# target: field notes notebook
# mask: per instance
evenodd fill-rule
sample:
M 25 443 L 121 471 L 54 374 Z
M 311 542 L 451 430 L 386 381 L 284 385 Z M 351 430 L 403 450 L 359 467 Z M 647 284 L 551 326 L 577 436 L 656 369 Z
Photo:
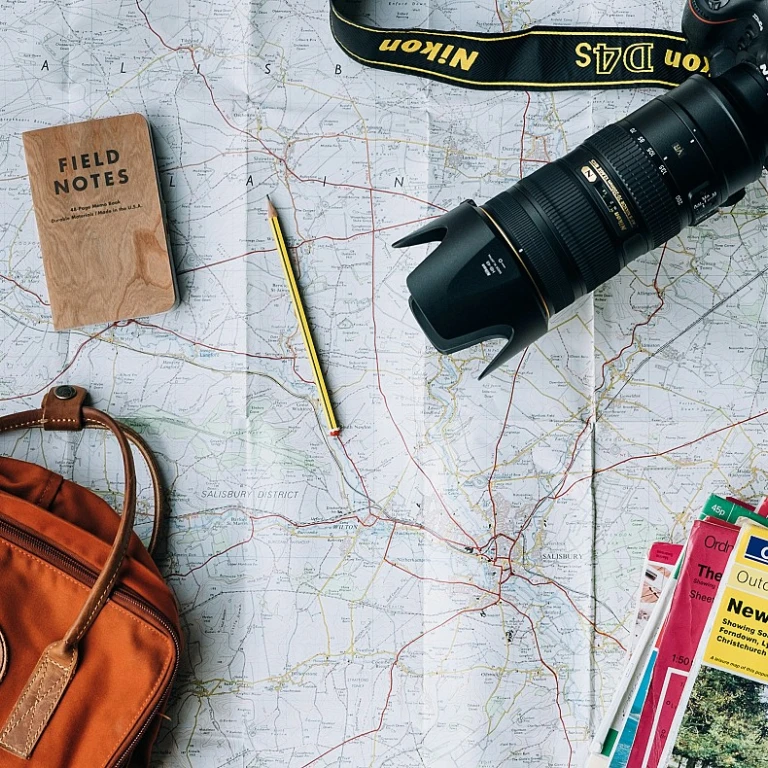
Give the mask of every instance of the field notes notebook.
M 168 248 L 157 175 L 148 123 L 139 113 L 29 131 L 22 135 L 54 324 L 56 330 L 151 315 L 169 310 L 176 304 L 177 296 L 173 267 Z

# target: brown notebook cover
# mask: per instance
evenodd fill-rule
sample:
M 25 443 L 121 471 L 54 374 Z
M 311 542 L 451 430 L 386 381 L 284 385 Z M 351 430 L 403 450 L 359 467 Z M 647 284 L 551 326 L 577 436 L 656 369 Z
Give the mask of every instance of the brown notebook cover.
M 55 330 L 152 315 L 172 309 L 177 300 L 175 278 L 168 246 L 154 156 L 148 122 L 138 113 L 24 132 L 23 141 Z

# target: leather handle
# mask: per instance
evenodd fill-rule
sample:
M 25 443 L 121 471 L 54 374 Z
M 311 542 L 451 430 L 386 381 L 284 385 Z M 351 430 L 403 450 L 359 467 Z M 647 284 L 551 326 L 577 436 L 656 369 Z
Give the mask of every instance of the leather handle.
M 112 590 L 125 556 L 133 529 L 136 504 L 136 482 L 135 467 L 129 443 L 120 426 L 108 415 L 94 408 L 84 407 L 81 412 L 86 423 L 93 422 L 110 430 L 117 440 L 122 453 L 125 481 L 123 507 L 119 526 L 108 558 L 77 618 L 63 639 L 64 649 L 74 648 L 92 624 Z
M 147 551 L 152 555 L 157 543 L 165 509 L 162 490 L 162 482 L 159 467 L 152 451 L 144 439 L 135 430 L 123 423 L 119 423 L 119 427 L 130 443 L 134 445 L 141 455 L 148 469 L 151 479 L 153 494 L 153 525 L 150 539 L 146 547 Z M 107 428 L 100 424 L 87 422 L 85 425 L 105 429 Z
M 112 432 L 121 450 L 125 479 L 124 497 L 120 523 L 110 553 L 79 614 L 62 640 L 62 652 L 69 654 L 75 647 L 94 621 L 115 583 L 133 531 L 136 503 L 136 478 L 132 451 L 121 426 L 105 413 L 94 408 L 82 405 L 85 391 L 78 388 L 78 399 L 72 403 L 73 412 L 65 415 L 57 414 L 62 407 L 60 403 L 55 421 L 69 424 L 57 427 L 64 429 L 78 429 L 85 425 L 99 426 Z M 0 432 L 29 427 L 46 427 L 53 421 L 47 406 L 50 398 L 55 397 L 53 389 L 43 401 L 43 408 L 23 412 L 0 418 Z
M 119 429 L 136 448 L 142 456 L 148 468 L 153 488 L 153 525 L 149 543 L 146 548 L 150 554 L 154 552 L 164 516 L 164 504 L 160 471 L 153 453 L 143 438 L 134 430 L 125 424 L 119 423 Z M 83 419 L 86 410 L 93 411 L 97 409 L 82 408 L 83 413 L 80 419 L 66 418 L 58 418 L 59 425 L 51 425 L 52 419 L 46 419 L 46 409 L 39 408 L 0 417 L 0 433 L 27 428 L 38 428 L 78 430 L 88 427 L 94 427 L 109 430 L 107 426 L 96 420 L 88 421 Z M 76 425 L 65 427 L 60 424 L 73 421 Z M 52 396 L 50 392 L 46 397 L 45 403 L 49 401 Z M 81 388 L 72 388 L 78 390 L 78 395 Z
M 74 621 L 61 640 L 55 641 L 45 648 L 40 659 L 0 732 L 0 747 L 22 758 L 30 756 L 76 671 L 80 641 L 96 619 L 114 587 L 132 535 L 136 503 L 136 478 L 133 457 L 127 437 L 120 425 L 106 414 L 94 408 L 82 406 L 87 393 L 82 388 L 58 387 L 44 397 L 42 409 L 24 412 L 0 419 L 0 432 L 27 427 L 42 427 L 46 429 L 81 429 L 88 424 L 111 430 L 121 450 L 125 477 L 125 487 L 122 514 L 112 547 L 105 564 Z M 139 438 L 140 450 L 147 449 Z

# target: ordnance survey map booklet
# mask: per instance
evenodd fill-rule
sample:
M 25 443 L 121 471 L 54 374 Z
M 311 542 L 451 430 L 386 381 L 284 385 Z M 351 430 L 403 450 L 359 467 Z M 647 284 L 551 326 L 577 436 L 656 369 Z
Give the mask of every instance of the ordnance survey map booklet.
M 661 756 L 680 702 L 687 678 L 727 563 L 739 533 L 739 528 L 712 519 L 695 521 L 687 546 L 685 556 L 667 617 L 655 651 L 656 655 L 646 697 L 640 713 L 628 760 L 623 764 L 630 768 L 659 768 Z
M 670 741 L 660 764 L 680 768 L 702 765 L 718 768 L 765 768 L 768 764 L 765 741 L 768 730 L 768 532 L 760 526 L 744 525 L 724 574 L 682 698 L 685 709 L 678 710 Z
M 170 504 L 159 564 L 179 601 L 187 648 L 153 759 L 153 768 L 581 768 L 622 673 L 635 620 L 637 582 L 652 541 L 684 542 L 711 491 L 755 500 L 765 493 L 768 361 L 766 350 L 766 192 L 756 182 L 743 200 L 631 264 L 602 288 L 552 319 L 552 332 L 481 382 L 477 378 L 499 349 L 494 341 L 444 357 L 430 346 L 408 308 L 406 278 L 433 246 L 394 249 L 391 243 L 470 197 L 480 204 L 664 92 L 653 87 L 599 91 L 470 90 L 364 66 L 347 57 L 333 40 L 324 0 L 13 0 L 0 4 L 0 413 L 39 407 L 41 395 L 57 384 L 85 384 L 99 406 L 139 430 L 159 457 Z M 54 331 L 21 136 L 26 131 L 135 112 L 150 120 L 180 299 L 179 307 L 160 316 Z M 518 2 L 364 0 L 349 6 L 380 27 L 510 33 L 535 25 L 679 29 L 684 1 L 534 0 Z M 34 433 L 0 437 L 0 451 L 50 466 L 121 504 L 120 458 L 103 434 L 59 436 Z M 342 434 L 330 440 L 267 218 L 266 194 L 276 205 Z M 149 529 L 148 477 L 139 474 L 140 535 Z M 613 50 L 592 53 L 590 67 L 619 60 Z
M 664 586 L 674 570 L 682 551 L 682 545 L 663 542 L 655 542 L 650 549 L 644 565 L 637 599 L 636 618 L 634 628 L 627 647 L 627 653 L 630 657 L 633 650 L 645 627 L 653 614 Z
M 737 522 L 747 519 L 762 526 L 766 521 L 761 512 L 737 500 L 712 494 L 706 501 L 669 583 L 665 585 L 650 621 L 630 658 L 616 689 L 612 705 L 606 710 L 597 737 L 587 764 L 588 768 L 625 768 L 631 761 L 636 766 L 644 761 L 656 762 L 669 732 L 669 725 L 677 709 L 685 671 L 690 664 L 705 624 L 723 568 L 738 534 Z

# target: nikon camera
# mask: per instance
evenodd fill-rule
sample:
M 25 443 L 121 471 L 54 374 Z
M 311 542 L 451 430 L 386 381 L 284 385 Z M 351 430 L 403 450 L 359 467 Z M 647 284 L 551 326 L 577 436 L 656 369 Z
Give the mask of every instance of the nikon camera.
M 742 198 L 747 185 L 760 178 L 768 151 L 768 0 L 689 0 L 681 26 L 693 52 L 708 59 L 713 78 L 695 75 L 670 92 L 660 95 L 627 117 L 599 131 L 561 159 L 544 166 L 479 207 L 472 199 L 394 244 L 396 248 L 440 240 L 438 247 L 408 276 L 410 307 L 423 330 L 438 351 L 449 354 L 495 337 L 508 341 L 483 373 L 481 378 L 546 333 L 550 317 L 614 276 L 631 261 Z

